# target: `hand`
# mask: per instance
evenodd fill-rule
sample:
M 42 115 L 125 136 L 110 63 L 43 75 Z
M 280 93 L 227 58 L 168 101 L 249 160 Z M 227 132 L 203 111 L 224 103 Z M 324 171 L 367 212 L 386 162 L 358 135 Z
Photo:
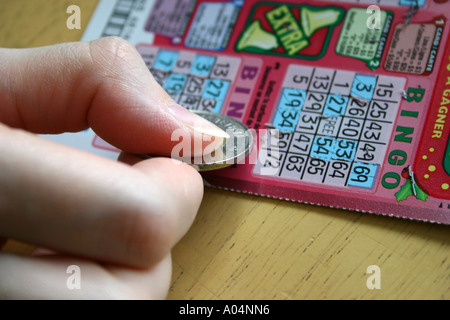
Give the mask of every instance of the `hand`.
M 169 156 L 175 142 L 170 141 L 173 130 L 182 130 L 192 136 L 192 123 L 200 123 L 211 136 L 220 135 L 220 130 L 176 105 L 153 78 L 133 46 L 118 38 L 105 38 L 88 43 L 73 43 L 34 49 L 0 49 L 0 174 L 0 236 L 19 240 L 52 249 L 53 254 L 28 256 L 0 253 L 0 299 L 40 299 L 165 298 L 170 284 L 171 268 L 170 250 L 188 230 L 194 219 L 203 195 L 203 185 L 200 175 L 189 166 L 168 158 L 155 158 L 143 161 L 132 154 L 147 153 Z M 121 162 L 116 162 L 51 142 L 38 137 L 32 133 L 55 133 L 80 131 L 90 127 L 101 137 L 125 152 L 120 157 Z M 81 271 L 81 290 L 69 290 L 66 285 L 69 275 L 66 271 L 69 265 L 78 265 Z

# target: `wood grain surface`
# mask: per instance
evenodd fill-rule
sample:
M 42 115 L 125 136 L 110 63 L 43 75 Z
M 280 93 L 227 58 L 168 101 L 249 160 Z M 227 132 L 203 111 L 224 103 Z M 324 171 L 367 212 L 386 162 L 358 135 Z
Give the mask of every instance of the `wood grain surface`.
M 450 228 L 446 226 L 308 205 L 206 188 L 204 200 L 192 228 L 173 251 L 173 276 L 168 299 L 450 299 Z M 96 5 L 96 0 L 0 0 L 0 46 L 19 48 L 40 46 L 79 40 Z M 82 15 L 82 30 L 70 30 L 66 29 L 67 7 L 72 4 L 80 5 Z M 369 290 L 366 284 L 368 277 L 367 268 L 372 265 L 379 266 L 381 273 L 381 289 Z M 27 254 L 31 252 L 33 246 L 10 240 L 5 246 L 4 250 Z

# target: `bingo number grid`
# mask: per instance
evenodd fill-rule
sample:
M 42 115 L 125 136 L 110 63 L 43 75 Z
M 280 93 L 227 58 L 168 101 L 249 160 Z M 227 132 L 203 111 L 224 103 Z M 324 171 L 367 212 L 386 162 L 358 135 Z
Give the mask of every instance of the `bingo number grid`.
M 199 110 L 219 113 L 224 105 L 226 99 L 241 64 L 241 59 L 233 57 L 220 55 L 208 55 L 187 51 L 182 51 L 169 50 L 157 47 L 142 46 L 137 49 L 156 80 L 176 102 L 190 110 Z
M 272 119 L 272 124 L 277 130 L 269 130 L 261 143 L 258 161 L 254 168 L 254 175 L 268 175 L 290 180 L 310 182 L 326 185 L 372 189 L 374 183 L 385 156 L 405 84 L 405 78 L 377 75 L 368 75 L 347 71 L 296 65 L 289 65 Z

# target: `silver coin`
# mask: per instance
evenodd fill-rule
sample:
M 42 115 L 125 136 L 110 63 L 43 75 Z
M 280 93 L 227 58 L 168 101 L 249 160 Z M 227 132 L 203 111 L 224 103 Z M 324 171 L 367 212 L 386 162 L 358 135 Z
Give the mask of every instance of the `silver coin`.
M 192 111 L 192 112 L 209 121 L 224 131 L 230 136 L 224 140 L 222 147 L 215 151 L 213 156 L 204 156 L 198 161 L 194 161 L 193 164 L 197 167 L 199 171 L 205 171 L 214 170 L 240 163 L 251 153 L 253 146 L 253 133 L 246 126 L 237 120 L 222 114 L 203 111 Z

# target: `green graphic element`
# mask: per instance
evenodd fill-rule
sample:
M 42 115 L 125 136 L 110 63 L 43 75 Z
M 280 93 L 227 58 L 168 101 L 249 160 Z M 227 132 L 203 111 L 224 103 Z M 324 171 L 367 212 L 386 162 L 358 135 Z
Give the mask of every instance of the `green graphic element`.
M 246 48 L 251 48 L 269 51 L 280 46 L 277 39 L 273 34 L 268 32 L 261 28 L 260 21 L 255 20 L 245 31 L 242 35 L 240 40 L 237 46 L 237 51 L 242 51 Z
M 332 27 L 340 23 L 345 13 L 343 8 L 335 7 L 331 6 L 327 7 L 315 7 L 307 5 L 281 5 L 277 3 L 268 2 L 259 4 L 253 8 L 250 17 L 253 17 L 258 6 L 275 6 L 275 8 L 265 13 L 265 17 L 273 31 L 271 32 L 262 28 L 261 21 L 257 20 L 253 21 L 249 20 L 235 47 L 236 51 L 244 51 L 253 53 L 305 58 L 306 59 L 318 59 L 326 53 L 327 45 L 331 37 Z M 318 56 L 314 56 L 300 55 L 301 51 L 310 45 L 310 39 L 316 31 L 323 28 L 329 28 L 320 53 Z M 295 18 L 292 8 L 299 10 L 300 18 Z M 273 51 L 273 50 L 282 47 L 285 52 Z
M 447 145 L 443 161 L 443 166 L 446 173 L 450 176 L 450 139 L 447 140 Z
M 344 13 L 340 8 L 332 7 L 326 8 L 314 7 L 305 5 L 301 10 L 301 20 L 300 20 L 302 28 L 305 34 L 308 38 L 312 36 L 316 31 L 322 28 L 336 25 L 342 20 Z
M 410 165 L 403 170 L 402 175 L 403 176 L 407 178 L 405 183 L 395 195 L 397 202 L 403 201 L 407 199 L 409 196 L 413 196 L 417 199 L 424 201 L 426 201 L 428 197 L 428 194 L 421 190 L 419 186 L 417 185 L 415 181 L 414 174 L 412 171 Z
M 310 44 L 289 8 L 285 5 L 284 5 L 277 8 L 266 13 L 266 17 L 272 28 L 276 32 L 276 36 L 280 39 L 281 44 L 288 54 L 291 56 L 305 48 Z
M 349 8 L 336 48 L 336 53 L 342 55 L 350 57 L 364 61 L 372 71 L 379 67 L 388 36 L 393 17 L 393 13 L 389 11 L 380 10 L 380 28 L 367 28 L 367 22 L 368 16 L 365 8 Z
M 428 195 L 420 189 L 417 185 L 412 183 L 411 179 L 407 179 L 406 182 L 395 195 L 398 202 L 405 200 L 410 196 L 414 196 L 414 193 L 416 193 L 415 198 L 424 201 L 426 201 L 428 197 Z

